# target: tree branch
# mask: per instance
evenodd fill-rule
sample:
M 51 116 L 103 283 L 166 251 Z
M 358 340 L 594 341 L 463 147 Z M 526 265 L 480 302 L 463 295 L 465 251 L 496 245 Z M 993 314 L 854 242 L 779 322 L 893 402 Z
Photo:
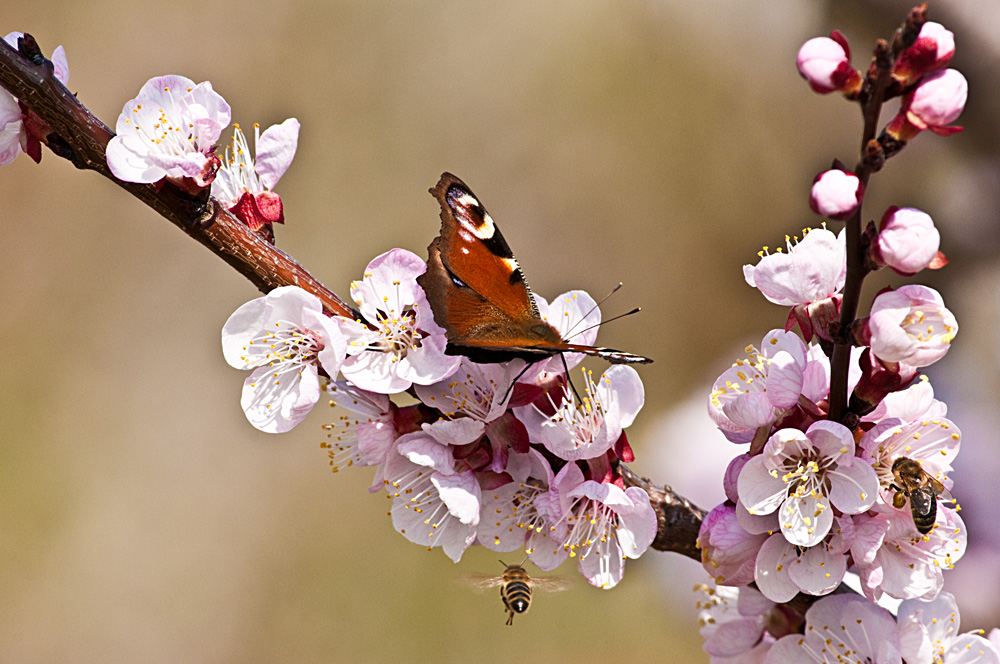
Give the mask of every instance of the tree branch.
M 295 285 L 317 296 L 328 313 L 354 318 L 359 317 L 353 308 L 313 276 L 294 259 L 260 237 L 213 199 L 198 200 L 187 195 L 169 183 L 161 186 L 123 182 L 115 178 L 108 168 L 105 153 L 108 142 L 115 134 L 55 78 L 51 63 L 34 53 L 22 55 L 0 39 L 0 84 L 48 124 L 52 131 L 45 141 L 53 153 L 68 159 L 78 168 L 96 171 L 127 191 L 220 257 L 265 293 L 280 286 Z M 26 35 L 25 42 L 33 44 L 34 40 Z

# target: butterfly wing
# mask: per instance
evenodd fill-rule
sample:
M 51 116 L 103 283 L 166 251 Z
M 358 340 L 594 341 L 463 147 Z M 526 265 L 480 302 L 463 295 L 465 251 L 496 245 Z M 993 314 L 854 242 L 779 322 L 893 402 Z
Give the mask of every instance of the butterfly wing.
M 416 280 L 425 291 L 434 314 L 435 322 L 446 331 L 449 342 L 448 353 L 464 355 L 476 362 L 493 363 L 519 358 L 532 362 L 562 352 L 578 352 L 600 356 L 612 363 L 649 363 L 650 359 L 612 349 L 584 346 L 565 343 L 556 329 L 541 318 L 521 269 L 501 232 L 478 199 L 460 179 L 449 173 L 444 173 L 436 186 L 430 190 L 440 204 L 442 224 L 440 234 L 428 247 L 428 270 Z
M 417 280 L 426 293 L 438 324 L 447 331 L 449 340 L 453 345 L 509 352 L 523 347 L 530 348 L 563 341 L 557 331 L 541 319 L 521 270 L 508 244 L 483 206 L 465 184 L 455 176 L 445 172 L 431 192 L 440 203 L 442 224 L 440 234 L 429 246 L 428 271 Z M 536 355 L 543 357 L 555 353 L 539 349 Z

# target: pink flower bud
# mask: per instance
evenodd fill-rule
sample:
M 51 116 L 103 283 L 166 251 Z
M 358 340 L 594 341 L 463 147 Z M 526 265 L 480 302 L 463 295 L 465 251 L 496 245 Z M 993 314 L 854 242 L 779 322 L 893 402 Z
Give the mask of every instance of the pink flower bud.
M 955 51 L 954 35 L 941 24 L 933 22 L 927 22 L 923 26 L 915 43 L 901 54 L 893 68 L 893 76 L 906 87 L 917 81 L 926 72 L 944 68 L 950 61 Z
M 872 248 L 872 256 L 877 265 L 890 267 L 901 275 L 910 276 L 932 265 L 939 253 L 940 236 L 930 216 L 919 210 L 912 208 L 898 208 L 894 206 L 887 210 L 880 224 L 880 231 Z
M 830 38 L 822 37 L 810 39 L 801 47 L 797 57 L 797 67 L 800 73 L 809 83 L 813 90 L 821 94 L 839 91 L 849 94 L 855 92 L 860 88 L 862 80 L 860 73 L 851 67 L 849 47 L 845 38 L 839 32 L 833 31 Z
M 961 131 L 961 128 L 945 126 L 955 121 L 963 111 L 967 99 L 968 85 L 964 76 L 955 69 L 945 69 L 925 76 L 915 90 L 904 98 L 902 111 L 906 113 L 907 120 L 921 130 L 930 130 L 939 134 L 946 135 Z
M 810 197 L 810 207 L 816 213 L 834 220 L 846 220 L 854 213 L 863 198 L 864 186 L 856 175 L 837 169 L 832 169 L 820 174 L 815 178 Z

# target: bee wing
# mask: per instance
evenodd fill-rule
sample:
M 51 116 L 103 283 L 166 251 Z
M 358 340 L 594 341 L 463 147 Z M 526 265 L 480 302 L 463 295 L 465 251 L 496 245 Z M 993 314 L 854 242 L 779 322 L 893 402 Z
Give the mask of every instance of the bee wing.
M 487 589 L 501 585 L 503 582 L 503 576 L 494 576 L 479 574 L 467 574 L 461 576 L 456 579 L 456 583 L 466 586 L 476 592 L 485 592 Z
M 955 499 L 945 486 L 940 482 L 933 478 L 929 478 L 931 487 L 940 500 L 944 502 L 955 502 Z
M 935 497 L 933 491 L 928 487 L 922 487 L 910 492 L 909 496 L 913 513 L 921 515 L 927 515 L 930 511 L 932 502 Z
M 532 588 L 552 592 L 560 591 L 568 589 L 574 582 L 572 578 L 564 576 L 547 576 L 543 577 L 532 577 L 530 584 Z

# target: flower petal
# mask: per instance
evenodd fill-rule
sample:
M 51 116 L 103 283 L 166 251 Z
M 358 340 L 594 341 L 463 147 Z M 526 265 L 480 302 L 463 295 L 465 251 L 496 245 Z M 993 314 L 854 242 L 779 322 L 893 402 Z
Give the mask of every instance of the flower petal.
M 269 190 L 273 190 L 280 177 L 286 172 L 294 157 L 296 150 L 300 127 L 299 122 L 294 118 L 290 118 L 279 125 L 273 125 L 262 133 L 255 147 L 255 169 L 263 186 Z

